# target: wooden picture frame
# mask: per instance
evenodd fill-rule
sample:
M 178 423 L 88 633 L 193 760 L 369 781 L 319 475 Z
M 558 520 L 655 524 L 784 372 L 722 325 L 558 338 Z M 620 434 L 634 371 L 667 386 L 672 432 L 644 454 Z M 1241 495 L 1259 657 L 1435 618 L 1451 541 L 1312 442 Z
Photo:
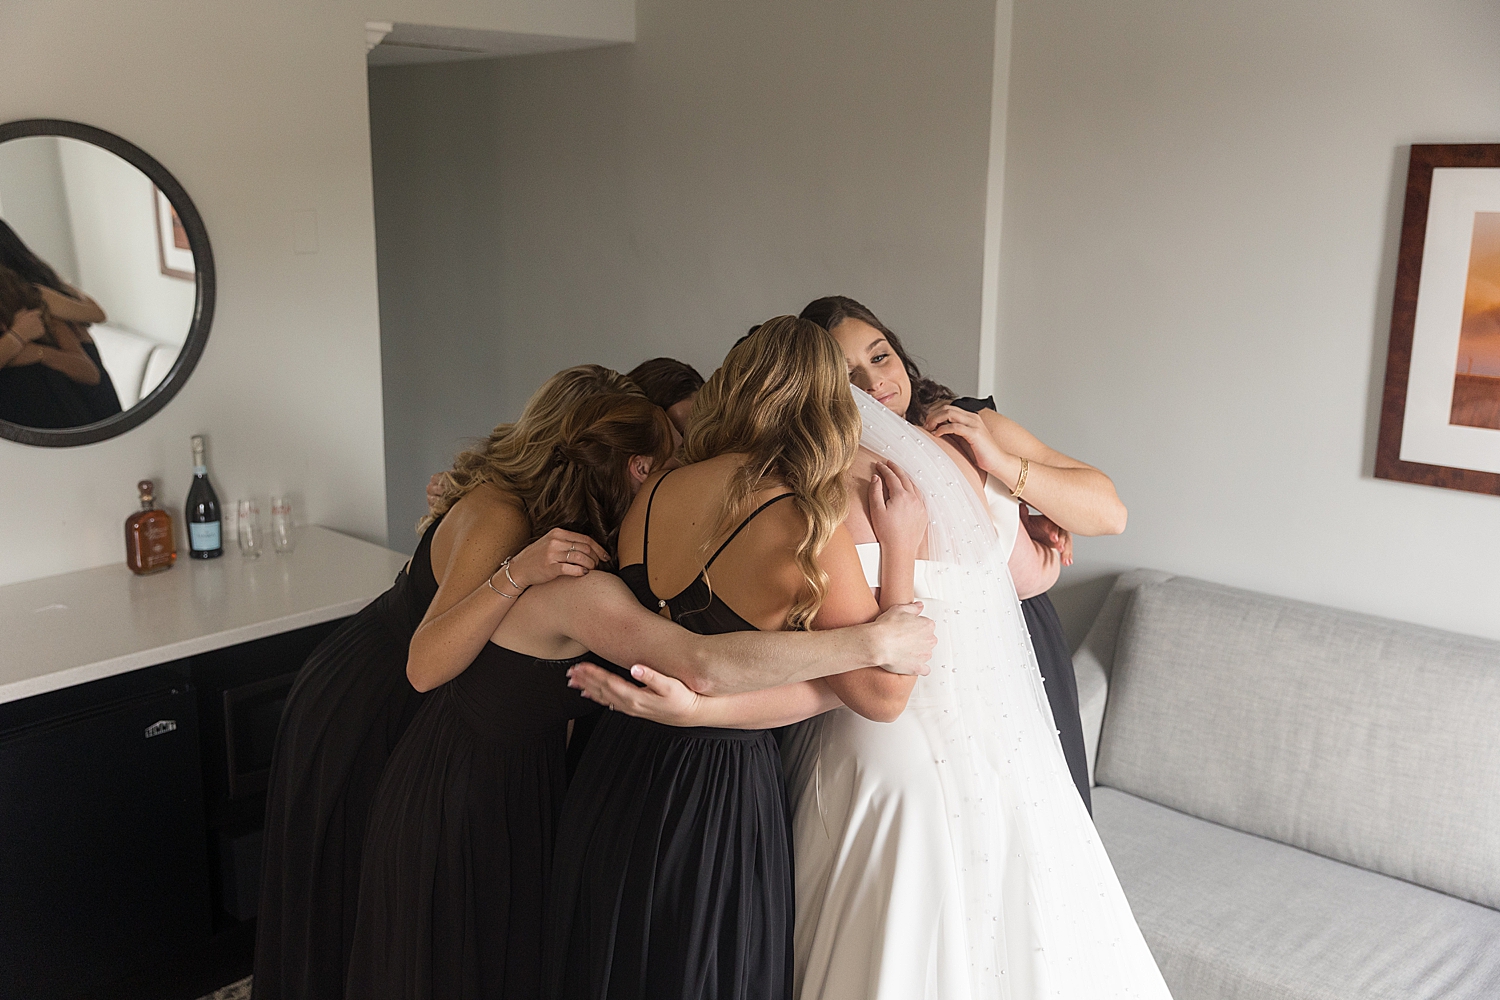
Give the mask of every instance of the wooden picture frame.
M 1500 279 L 1500 257 L 1480 255 L 1482 238 L 1486 248 L 1500 230 L 1500 144 L 1415 145 L 1411 147 L 1375 467 L 1378 478 L 1500 496 L 1500 419 L 1490 414 L 1500 414 L 1500 368 L 1490 384 L 1487 373 L 1475 381 L 1473 347 L 1468 348 L 1470 378 L 1463 378 L 1464 345 L 1479 344 L 1475 289 Z M 1482 363 L 1486 372 L 1493 366 L 1490 326 L 1500 335 L 1500 314 L 1483 313 Z
M 158 187 L 153 186 L 153 210 L 155 222 L 160 273 L 166 276 L 189 281 L 195 280 L 196 274 L 191 247 L 185 227 L 171 202 Z

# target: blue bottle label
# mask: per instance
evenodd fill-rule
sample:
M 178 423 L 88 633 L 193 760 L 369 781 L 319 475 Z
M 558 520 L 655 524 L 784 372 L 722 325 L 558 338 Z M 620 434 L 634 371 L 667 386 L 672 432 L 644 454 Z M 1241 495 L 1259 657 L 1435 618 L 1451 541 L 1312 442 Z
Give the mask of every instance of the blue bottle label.
M 190 546 L 194 551 L 211 551 L 221 547 L 221 525 L 219 521 L 203 523 L 189 523 Z

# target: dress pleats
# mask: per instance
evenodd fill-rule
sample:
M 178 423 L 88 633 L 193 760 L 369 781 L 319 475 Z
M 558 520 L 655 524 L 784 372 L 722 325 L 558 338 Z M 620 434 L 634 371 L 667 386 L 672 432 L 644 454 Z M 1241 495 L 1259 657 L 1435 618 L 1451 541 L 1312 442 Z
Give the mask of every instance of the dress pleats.
M 436 592 L 429 556 L 432 532 L 430 528 L 409 565 L 388 591 L 335 630 L 312 652 L 289 693 L 278 734 L 268 783 L 261 886 L 252 995 L 258 1000 L 337 1000 L 341 998 L 357 909 L 362 850 L 370 808 L 388 760 L 424 698 L 409 685 L 405 671 L 410 639 Z
M 606 712 L 599 720 L 569 792 L 562 818 L 554 879 L 555 903 L 549 914 L 549 996 L 596 1000 L 695 998 L 722 1000 L 782 1000 L 790 991 L 792 878 L 788 813 L 778 750 L 770 732 L 680 729 Z
M 388 762 L 370 817 L 359 896 L 360 908 L 346 986 L 347 997 L 413 1000 L 532 1000 L 542 994 L 542 913 L 566 782 L 567 721 L 598 709 L 567 687 L 566 669 L 578 660 L 539 660 L 490 644 L 462 674 L 432 693 Z

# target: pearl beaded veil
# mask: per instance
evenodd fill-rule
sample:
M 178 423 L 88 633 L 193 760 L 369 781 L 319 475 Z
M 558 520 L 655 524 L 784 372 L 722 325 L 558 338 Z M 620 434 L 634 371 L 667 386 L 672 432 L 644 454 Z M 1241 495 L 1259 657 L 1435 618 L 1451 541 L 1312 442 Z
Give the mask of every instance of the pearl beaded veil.
M 907 710 L 921 720 L 943 793 L 952 848 L 963 886 L 972 998 L 1169 997 L 1066 766 L 1007 560 L 1009 552 L 998 536 L 988 510 L 949 456 L 926 435 L 855 387 L 854 394 L 862 419 L 862 445 L 907 472 L 919 490 L 928 511 L 926 614 L 938 623 L 938 642 L 930 675 L 919 679 Z

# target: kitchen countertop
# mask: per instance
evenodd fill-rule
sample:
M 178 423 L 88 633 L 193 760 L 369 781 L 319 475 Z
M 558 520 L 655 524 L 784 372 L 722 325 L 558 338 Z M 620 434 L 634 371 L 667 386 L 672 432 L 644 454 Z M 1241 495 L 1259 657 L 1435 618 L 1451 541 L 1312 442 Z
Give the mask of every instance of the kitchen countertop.
M 254 559 L 243 558 L 231 542 L 220 559 L 195 561 L 182 552 L 171 570 L 144 577 L 134 576 L 122 563 L 0 587 L 0 704 L 340 618 L 354 613 L 389 587 L 407 559 L 402 554 L 318 526 L 298 527 L 295 552 L 284 554 L 268 551 Z

